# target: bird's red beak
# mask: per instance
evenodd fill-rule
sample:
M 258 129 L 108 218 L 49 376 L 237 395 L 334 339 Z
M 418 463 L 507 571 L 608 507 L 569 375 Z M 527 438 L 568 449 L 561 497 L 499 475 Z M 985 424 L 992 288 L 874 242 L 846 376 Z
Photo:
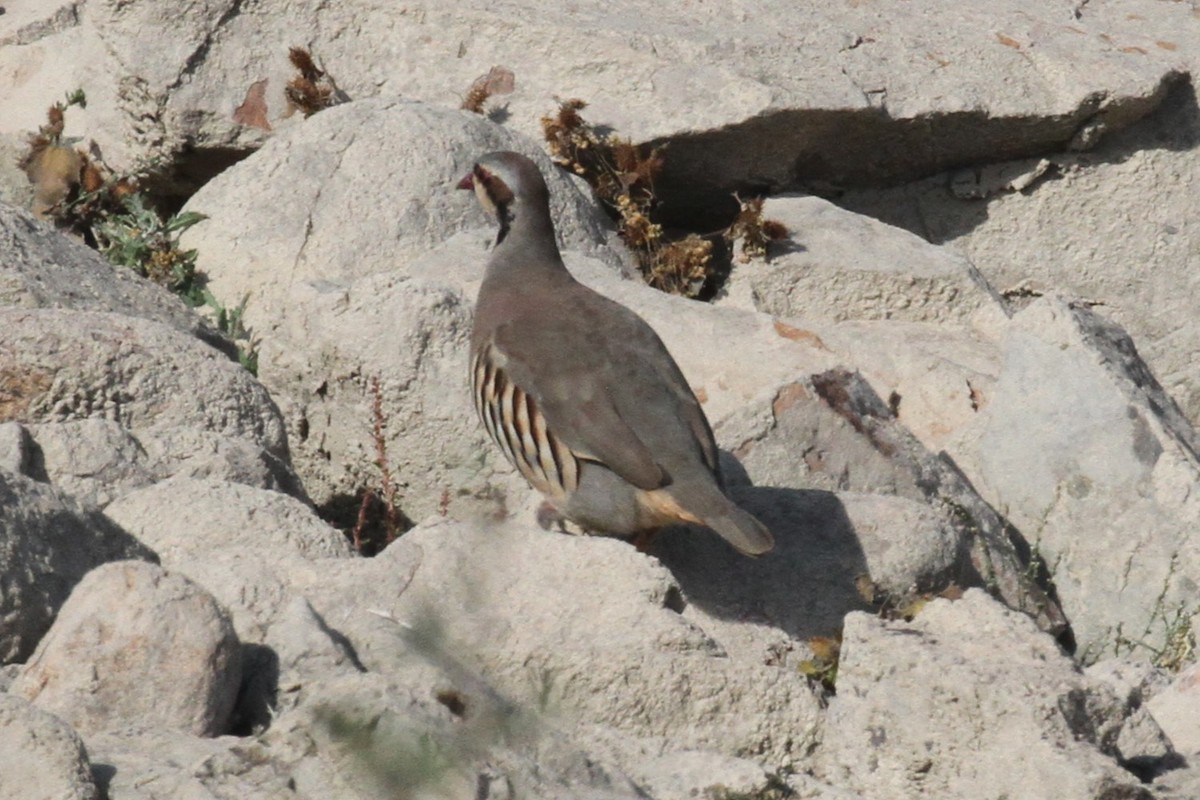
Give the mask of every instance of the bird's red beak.
M 471 190 L 474 188 L 474 177 L 473 173 L 469 173 L 461 179 L 456 185 L 456 189 Z

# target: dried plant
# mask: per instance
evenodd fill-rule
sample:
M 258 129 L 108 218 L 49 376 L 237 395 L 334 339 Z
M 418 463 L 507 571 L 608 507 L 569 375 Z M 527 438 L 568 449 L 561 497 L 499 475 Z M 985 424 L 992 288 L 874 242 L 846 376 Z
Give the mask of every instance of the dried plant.
M 104 255 L 110 263 L 130 269 L 174 292 L 190 306 L 211 308 L 217 328 L 236 344 L 240 363 L 253 373 L 257 367 L 256 343 L 242 322 L 246 300 L 236 308 L 226 308 L 206 289 L 204 276 L 195 267 L 196 251 L 180 249 L 178 236 L 205 217 L 195 212 L 181 212 L 165 218 L 139 187 L 138 175 L 117 175 L 105 166 L 94 144 L 90 154 L 61 144 L 67 108 L 86 105 L 86 96 L 78 89 L 48 109 L 47 123 L 29 138 L 28 150 L 18 162 L 34 186 L 34 213 L 77 235 Z
M 601 135 L 579 113 L 588 106 L 582 99 L 559 100 L 559 108 L 554 115 L 541 118 L 543 133 L 551 156 L 556 163 L 583 178 L 591 185 L 597 198 L 616 216 L 619 235 L 636 256 L 641 270 L 650 285 L 667 292 L 692 297 L 699 296 L 714 276 L 713 247 L 716 237 L 723 237 L 731 246 L 736 239 L 742 240 L 743 261 L 755 256 L 766 257 L 766 242 L 788 236 L 786 227 L 775 221 L 762 219 L 762 199 L 739 201 L 740 212 L 730 227 L 710 237 L 692 233 L 680 238 L 669 237 L 655 217 L 658 203 L 654 185 L 665 167 L 666 151 L 662 146 L 647 148 L 612 134 Z
M 836 681 L 842 640 L 840 634 L 836 637 L 814 637 L 809 639 L 808 643 L 812 653 L 812 658 L 802 661 L 798 666 L 799 671 L 811 680 L 819 684 L 829 693 L 836 693 Z
M 301 47 L 291 47 L 289 51 L 289 60 L 299 73 L 286 86 L 284 92 L 288 105 L 287 117 L 298 110 L 307 118 L 320 111 L 337 104 L 341 99 L 339 90 L 333 78 L 327 71 L 318 67 L 309 51 Z
M 764 201 L 761 197 L 743 200 L 735 195 L 739 205 L 739 211 L 733 222 L 723 235 L 731 247 L 737 240 L 741 239 L 741 262 L 745 263 L 754 258 L 766 258 L 768 242 L 786 238 L 789 234 L 787 227 L 777 221 L 762 218 Z
M 26 152 L 17 160 L 17 165 L 26 175 L 33 188 L 34 194 L 33 213 L 40 218 L 55 218 L 79 189 L 87 157 L 73 148 L 62 143 L 66 109 L 74 105 L 86 107 L 86 97 L 80 89 L 68 94 L 66 99 L 50 106 L 47 112 L 47 122 L 28 138 Z
M 649 268 L 648 283 L 653 287 L 669 293 L 693 297 L 698 295 L 709 277 L 712 259 L 712 242 L 696 234 L 691 234 L 684 238 L 671 242 L 655 251 Z
M 712 243 L 695 233 L 675 241 L 667 240 L 662 225 L 652 219 L 658 201 L 653 186 L 664 168 L 665 152 L 662 146 L 648 149 L 615 135 L 600 136 L 579 112 L 587 106 L 581 99 L 560 100 L 557 114 L 542 119 L 543 131 L 553 160 L 585 179 L 593 188 L 597 197 L 611 209 L 617 218 L 619 235 L 637 256 L 641 270 L 650 285 L 668 292 L 692 297 L 697 296 L 707 280 L 711 270 Z
M 410 522 L 397 506 L 398 486 L 392 476 L 387 453 L 386 434 L 386 420 L 383 409 L 383 394 L 378 376 L 372 376 L 369 385 L 372 401 L 372 439 L 375 451 L 375 464 L 379 472 L 380 482 L 378 490 L 369 487 L 362 490 L 360 504 L 356 523 L 350 534 L 353 545 L 357 551 L 365 555 L 375 555 L 411 526 Z
M 559 111 L 552 117 L 543 117 L 541 121 L 544 137 L 549 147 L 551 157 L 560 165 L 585 178 L 595 187 L 593 160 L 588 153 L 589 150 L 601 147 L 601 142 L 592 129 L 583 119 L 579 112 L 587 106 L 585 101 L 575 98 L 559 101 Z
M 515 87 L 515 77 L 513 72 L 506 67 L 499 65 L 492 67 L 488 73 L 475 79 L 462 102 L 461 108 L 479 114 L 485 114 L 485 104 L 491 97 L 511 94 Z

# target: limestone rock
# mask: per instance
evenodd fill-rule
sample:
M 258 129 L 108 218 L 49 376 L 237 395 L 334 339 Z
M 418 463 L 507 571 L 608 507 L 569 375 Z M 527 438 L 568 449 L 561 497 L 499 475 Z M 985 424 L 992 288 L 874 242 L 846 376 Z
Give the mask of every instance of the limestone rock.
M 686 599 L 666 569 L 621 541 L 548 533 L 526 526 L 443 521 L 416 527 L 369 562 L 341 561 L 305 592 L 315 611 L 351 643 L 367 670 L 386 673 L 411 668 L 412 659 L 460 662 L 514 702 L 553 709 L 564 726 L 604 725 L 638 737 L 669 737 L 675 749 L 713 750 L 731 755 L 750 753 L 779 766 L 796 763 L 813 744 L 819 701 L 801 674 L 782 665 L 766 665 L 750 636 L 714 638 L 705 628 L 704 618 L 688 615 Z M 372 615 L 372 609 L 385 612 L 414 629 L 417 640 L 409 639 L 404 627 Z M 763 630 L 758 643 L 780 633 Z
M 195 339 L 159 323 L 111 313 L 9 308 L 0 310 L 0 377 L 4 378 L 5 394 L 0 397 L 0 419 L 27 422 L 65 421 L 101 417 L 115 421 L 134 432 L 190 427 L 247 440 L 287 463 L 287 439 L 277 409 L 264 389 L 248 372 Z
M 1033 614 L 1042 628 L 1059 636 L 1068 629 L 1068 620 L 1032 570 L 1011 527 L 977 491 L 953 459 L 927 451 L 905 427 L 861 375 L 838 369 L 803 376 L 777 389 L 773 396 L 762 397 L 717 424 L 718 441 L 727 445 L 758 484 L 796 489 L 813 488 L 894 495 L 932 506 L 935 515 L 941 515 L 963 546 L 952 574 L 958 586 L 988 586 L 1011 607 Z M 929 539 L 924 547 L 939 540 Z
M 824 344 L 847 364 L 853 364 L 880 397 L 885 399 L 897 420 L 931 452 L 947 451 L 957 460 L 963 451 L 955 446 L 989 401 L 1001 368 L 1002 354 L 996 331 L 1007 325 L 1007 315 L 1000 309 L 982 309 L 960 325 L 897 321 L 858 320 L 832 325 L 814 326 Z
M 1139 657 L 1128 655 L 1095 663 L 1084 670 L 1087 677 L 1112 689 L 1118 702 L 1123 704 L 1126 719 L 1122 722 L 1118 736 L 1111 744 L 1112 752 L 1123 766 L 1146 779 L 1178 768 L 1180 759 L 1170 740 L 1150 712 L 1148 702 L 1170 684 L 1167 671 L 1155 667 Z
M 175 478 L 127 494 L 105 510 L 107 516 L 157 552 L 167 567 L 223 549 L 245 547 L 263 548 L 276 553 L 287 550 L 308 558 L 347 557 L 352 552 L 345 536 L 319 519 L 310 508 L 295 498 L 281 493 L 222 481 Z M 169 516 L 163 516 L 166 509 L 172 510 Z
M 0 796 L 33 800 L 97 800 L 100 796 L 93 778 L 92 768 L 83 742 L 70 726 L 54 715 L 36 708 L 23 699 L 0 693 Z
M 859 614 L 848 615 L 838 672 L 836 697 L 831 700 L 818 757 L 818 774 L 837 786 L 855 789 L 867 797 L 914 798 L 918 797 L 1051 796 L 1065 798 L 1152 798 L 1151 793 L 1098 749 L 1112 723 L 1111 695 L 1087 683 L 1049 637 L 1038 632 L 1029 620 L 1000 606 L 982 592 L 972 589 L 958 603 L 935 599 L 911 623 L 887 622 Z
M 1170 686 L 1150 699 L 1147 706 L 1154 719 L 1167 735 L 1175 749 L 1190 761 L 1200 752 L 1200 679 L 1200 666 L 1193 664 L 1179 673 Z
M 77 583 L 95 567 L 109 561 L 136 558 L 155 560 L 155 554 L 100 514 L 81 510 L 53 488 L 18 475 L 0 470 L 0 651 L 0 662 L 23 661 L 32 653 Z
M 760 766 L 749 760 L 726 757 L 708 752 L 694 751 L 683 751 L 664 755 L 640 765 L 641 784 L 648 794 L 658 800 L 687 800 L 691 798 L 717 795 L 752 796 L 756 793 L 763 793 L 771 787 L 771 776 Z
M 374 674 L 351 676 L 327 682 L 309 703 L 284 717 L 262 738 L 275 758 L 290 766 L 294 785 L 301 796 L 353 798 L 357 800 L 403 796 L 506 798 L 629 800 L 644 796 L 622 772 L 581 749 L 550 720 L 490 692 L 483 683 L 448 679 L 445 671 L 434 670 L 428 683 L 418 684 Z
M 734 489 L 734 497 L 773 531 L 777 545 L 769 558 L 747 559 L 728 548 L 708 530 L 687 528 L 672 529 L 661 534 L 648 551 L 662 561 L 681 588 L 687 605 L 682 613 L 729 648 L 752 654 L 761 662 L 792 666 L 807 656 L 807 641 L 815 637 L 838 637 L 846 613 L 869 609 L 875 593 L 893 600 L 961 583 L 967 539 L 947 518 L 926 504 L 884 495 L 757 487 Z
M 128 269 L 111 265 L 93 249 L 35 219 L 25 212 L 0 201 L 0 307 L 72 309 L 78 311 L 112 312 L 159 322 L 195 336 L 228 353 L 232 352 L 230 344 L 203 318 L 187 308 L 177 296 Z
M 1144 13 L 1097 13 L 1016 0 L 969 13 L 949 0 L 924 0 L 916 14 L 882 16 L 837 6 L 804 9 L 782 0 L 688 12 L 638 0 L 604 14 L 584 14 L 526 1 L 499 15 L 488 2 L 414 7 L 399 15 L 367 2 L 337 4 L 268 2 L 248 13 L 231 0 L 144 6 L 107 0 L 55 23 L 59 5 L 6 22 L 0 30 L 0 71 L 19 75 L 0 102 L 16 111 L 5 122 L 9 130 L 35 129 L 50 99 L 82 84 L 92 102 L 80 121 L 118 164 L 184 160 L 196 153 L 226 160 L 263 142 L 266 127 L 296 128 L 300 115 L 285 119 L 284 85 L 294 74 L 284 59 L 299 30 L 312 31 L 307 43 L 350 98 L 404 96 L 456 107 L 474 79 L 499 63 L 516 74 L 518 91 L 498 101 L 509 120 L 525 133 L 537 133 L 539 116 L 553 112 L 555 95 L 594 101 L 591 118 L 639 141 L 669 140 L 673 149 L 663 190 L 699 205 L 741 187 L 780 189 L 805 179 L 837 182 L 900 178 L 981 161 L 1023 157 L 1069 144 L 1083 148 L 1153 110 L 1165 95 L 1164 84 L 1186 66 L 1188 8 L 1156 5 Z M 261 84 L 261 121 L 243 126 L 234 114 Z M 64 66 L 55 55 L 77 54 Z
M 962 322 L 982 306 L 999 306 L 1000 301 L 972 264 L 962 256 L 946 248 L 935 247 L 915 235 L 864 216 L 847 212 L 818 197 L 782 195 L 765 200 L 762 217 L 785 224 L 789 231 L 788 238 L 768 245 L 768 259 L 735 266 L 728 288 L 730 297 L 746 296 L 755 309 L 777 316 L 798 318 L 810 323 L 854 319 L 882 319 L 925 322 Z
M 281 316 L 296 311 L 290 294 L 295 285 L 347 288 L 357 279 L 377 274 L 404 275 L 405 265 L 455 233 L 472 228 L 491 228 L 471 194 L 455 188 L 479 155 L 492 150 L 518 149 L 536 159 L 547 176 L 561 244 L 597 253 L 610 227 L 588 197 L 554 167 L 536 143 L 472 114 L 414 102 L 375 99 L 359 101 L 320 113 L 304 125 L 274 137 L 254 155 L 213 179 L 191 198 L 187 208 L 209 216 L 184 234 L 183 244 L 198 251 L 197 267 L 210 276 L 212 292 L 233 302 L 247 296 L 246 319 L 258 336 L 270 341 Z
M 1159 641 L 1165 634 L 1168 611 L 1192 602 L 1200 575 L 1200 541 L 1193 532 L 1200 517 L 1198 442 L 1195 432 L 1147 368 L 1126 332 L 1088 308 L 1045 297 L 1016 314 L 998 337 L 1003 357 L 996 382 L 968 433 L 948 449 L 993 506 L 1002 509 L 1053 572 L 1063 608 L 1071 620 L 1084 660 L 1093 660 L 1114 645 L 1121 629 Z
M 1169 771 L 1156 780 L 1153 785 L 1156 800 L 1189 800 L 1200 795 L 1200 768 L 1190 763 L 1186 766 Z
M 176 730 L 135 724 L 128 727 L 89 734 L 88 743 L 98 783 L 109 800 L 171 800 L 176 797 L 193 800 L 278 800 L 285 797 L 308 798 L 296 793 L 285 765 L 274 759 L 270 750 L 255 740 L 229 736 L 202 738 Z
M 12 693 L 28 698 L 40 708 L 59 714 L 85 733 L 131 724 L 158 725 L 205 737 L 223 733 L 239 689 L 241 670 L 239 643 L 227 616 L 208 593 L 191 581 L 152 564 L 125 561 L 104 565 L 92 571 L 80 582 L 12 688 Z
M 22 474 L 48 481 L 86 508 L 102 508 L 122 493 L 153 483 L 154 469 L 140 443 L 128 430 L 116 421 L 98 417 L 26 426 L 13 422 L 4 425 L 18 427 L 24 431 L 29 443 L 29 454 Z
M 1051 152 L 1049 178 L 1022 191 L 1001 193 L 985 199 L 958 199 L 945 191 L 945 174 L 901 188 L 869 192 L 842 199 L 850 207 L 912 230 L 937 243 L 946 243 L 970 258 L 997 289 L 1009 292 L 1018 308 L 1029 296 L 1053 291 L 1104 304 L 1099 309 L 1129 331 L 1156 376 L 1192 421 L 1200 420 L 1200 377 L 1195 356 L 1200 343 L 1200 333 L 1191 316 L 1200 287 L 1194 269 L 1194 242 L 1199 235 L 1193 209 L 1194 188 L 1200 177 L 1197 130 L 1200 120 L 1192 82 L 1182 82 L 1172 90 L 1156 114 L 1105 140 L 1092 153 Z M 1097 7 L 1097 20 L 1111 20 L 1114 14 L 1137 14 L 1156 29 L 1153 47 L 1173 46 L 1192 74 L 1196 72 L 1199 35 L 1193 22 L 1175 27 L 1153 11 L 1162 7 L 1143 1 Z M 1131 214 L 1128 210 L 1145 201 L 1154 204 L 1154 214 Z
M 312 510 L 295 498 L 275 492 L 221 482 L 174 478 L 126 495 L 106 509 L 106 514 L 144 541 L 154 543 L 166 568 L 188 577 L 206 589 L 227 612 L 243 648 L 243 686 L 232 728 L 244 733 L 269 726 L 273 710 L 291 707 L 306 691 L 307 683 L 341 673 L 362 670 L 351 647 L 334 633 L 308 603 L 295 585 L 320 581 L 326 563 L 354 555 L 344 535 L 318 519 Z M 165 508 L 176 509 L 168 519 L 162 515 Z

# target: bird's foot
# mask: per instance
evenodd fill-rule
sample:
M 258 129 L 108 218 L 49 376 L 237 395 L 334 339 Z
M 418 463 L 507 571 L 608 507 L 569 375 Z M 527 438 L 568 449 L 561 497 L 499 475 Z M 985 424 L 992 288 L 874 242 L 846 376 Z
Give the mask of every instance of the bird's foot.
M 661 530 L 661 528 L 650 528 L 638 532 L 632 537 L 631 542 L 639 553 L 646 553 L 653 542 Z

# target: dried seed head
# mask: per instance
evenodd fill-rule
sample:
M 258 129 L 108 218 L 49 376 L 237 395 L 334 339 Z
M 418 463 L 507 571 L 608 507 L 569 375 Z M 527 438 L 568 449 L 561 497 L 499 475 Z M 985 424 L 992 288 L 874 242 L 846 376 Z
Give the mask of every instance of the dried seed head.
M 289 49 L 289 60 L 292 64 L 300 73 L 302 77 L 311 82 L 315 82 L 324 76 L 325 73 L 317 67 L 313 60 L 311 53 L 307 49 L 300 47 L 293 47 Z

